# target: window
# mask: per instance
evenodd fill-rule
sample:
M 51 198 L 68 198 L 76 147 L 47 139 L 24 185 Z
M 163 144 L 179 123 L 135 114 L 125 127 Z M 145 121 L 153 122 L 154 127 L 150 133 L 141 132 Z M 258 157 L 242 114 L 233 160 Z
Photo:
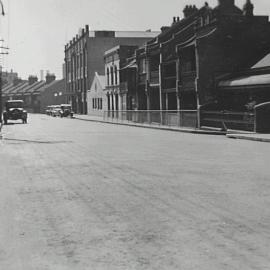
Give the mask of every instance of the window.
M 196 59 L 195 48 L 193 45 L 182 50 L 181 65 L 182 70 L 183 72 L 187 72 L 196 71 Z
M 144 58 L 142 59 L 140 59 L 139 62 L 139 72 L 142 73 L 146 73 L 146 59 Z
M 94 104 L 95 106 L 94 102 L 94 98 L 92 98 L 92 107 L 94 110 Z
M 116 65 L 114 69 L 116 70 L 114 70 L 115 74 L 115 83 L 117 86 L 118 82 L 118 72 L 117 67 Z
M 110 69 L 111 79 L 111 85 L 114 85 L 114 72 L 113 67 L 112 65 Z
M 110 83 L 110 73 L 109 75 L 110 71 L 109 73 L 109 68 L 107 68 L 107 84 L 109 87 Z
M 103 105 L 102 104 L 102 98 L 100 98 L 100 109 L 102 110 Z

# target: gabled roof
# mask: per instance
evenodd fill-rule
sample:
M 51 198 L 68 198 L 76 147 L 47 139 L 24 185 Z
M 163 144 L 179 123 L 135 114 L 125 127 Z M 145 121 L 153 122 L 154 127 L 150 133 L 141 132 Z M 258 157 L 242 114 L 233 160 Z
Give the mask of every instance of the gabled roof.
M 40 81 L 38 82 L 33 84 L 29 87 L 26 88 L 23 92 L 24 95 L 30 95 L 37 91 L 45 84 L 47 83 L 44 81 Z
M 103 89 L 101 90 L 105 89 L 106 83 L 106 76 L 104 75 L 100 75 L 96 72 L 95 71 L 95 75 L 91 85 L 90 91 L 91 90 L 95 88 L 95 83 L 98 82 L 100 89 Z
M 65 90 L 65 80 L 63 79 L 59 80 L 55 80 L 48 84 L 43 85 L 39 90 L 38 92 L 44 94 L 42 93 L 47 93 L 45 92 L 53 90 L 62 91 L 64 92 Z

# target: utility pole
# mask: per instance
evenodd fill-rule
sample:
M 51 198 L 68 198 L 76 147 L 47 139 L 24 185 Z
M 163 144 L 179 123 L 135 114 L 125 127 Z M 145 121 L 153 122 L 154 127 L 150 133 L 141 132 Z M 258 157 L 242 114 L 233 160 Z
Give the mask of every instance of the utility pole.
M 3 108 L 2 91 L 2 66 L 0 66 L 0 124 L 2 124 L 2 120 Z M 0 0 L 1 10 L 2 8 L 1 15 L 3 16 L 5 15 L 4 6 L 3 7 L 3 2 Z M 1 54 L 0 52 L 1 56 L 3 54 L 8 54 L 7 52 L 3 53 L 2 50 L 3 49 L 8 49 L 8 48 L 1 46 L 0 48 L 1 50 Z M 2 42 L 5 40 L 1 40 Z

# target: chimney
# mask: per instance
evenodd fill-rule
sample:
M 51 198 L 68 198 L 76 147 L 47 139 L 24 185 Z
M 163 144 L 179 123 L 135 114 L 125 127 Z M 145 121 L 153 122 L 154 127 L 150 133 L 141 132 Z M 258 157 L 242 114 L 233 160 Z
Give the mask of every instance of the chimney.
M 43 81 L 44 79 L 44 70 L 40 70 L 40 80 Z
M 185 19 L 186 18 L 187 18 L 194 14 L 194 13 L 198 11 L 198 9 L 195 5 L 191 6 L 193 5 L 186 5 L 183 11 Z
M 250 0 L 247 0 L 243 8 L 243 14 L 248 17 L 250 17 L 254 16 L 253 10 L 254 12 L 254 6 L 251 2 Z
M 53 74 L 47 73 L 46 78 L 46 84 L 50 84 L 52 82 L 56 79 L 56 76 Z
M 29 85 L 31 85 L 38 81 L 38 80 L 37 76 L 31 75 L 28 77 L 28 81 Z

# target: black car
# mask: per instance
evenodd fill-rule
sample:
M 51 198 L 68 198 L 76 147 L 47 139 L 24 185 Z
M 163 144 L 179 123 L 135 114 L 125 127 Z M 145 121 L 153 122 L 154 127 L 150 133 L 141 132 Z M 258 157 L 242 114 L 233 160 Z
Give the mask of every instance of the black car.
M 69 117 L 67 116 L 73 117 L 74 112 L 73 114 L 72 108 L 70 104 L 62 104 L 60 105 L 61 107 L 61 112 L 60 116 L 63 117 Z
M 27 112 L 23 107 L 24 103 L 23 100 L 10 100 L 5 103 L 5 112 L 4 110 L 3 115 L 4 123 L 7 124 L 8 122 L 8 120 L 22 120 L 23 123 L 27 123 Z

